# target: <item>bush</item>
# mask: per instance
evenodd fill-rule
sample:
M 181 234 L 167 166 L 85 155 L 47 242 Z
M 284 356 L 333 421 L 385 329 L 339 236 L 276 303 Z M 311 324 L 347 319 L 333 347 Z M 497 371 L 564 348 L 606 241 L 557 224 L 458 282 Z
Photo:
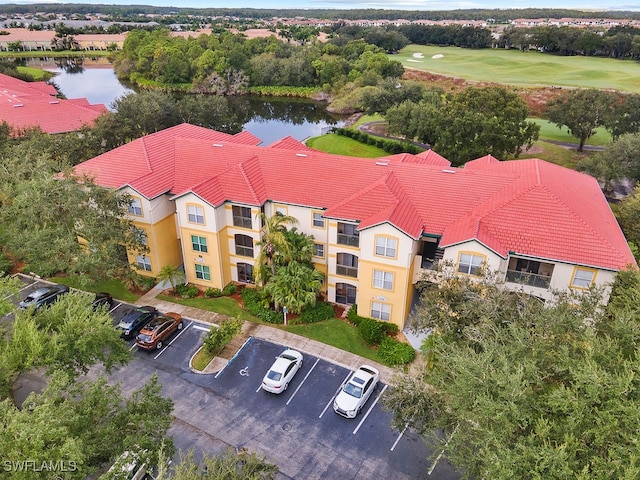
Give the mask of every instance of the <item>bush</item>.
M 318 302 L 313 306 L 307 307 L 302 313 L 299 318 L 299 323 L 313 323 L 333 318 L 335 314 L 333 306 L 325 302 Z
M 200 291 L 197 286 L 193 285 L 186 285 L 182 284 L 176 286 L 175 289 L 178 295 L 179 295 L 183 298 L 192 298 L 197 297 Z
M 215 298 L 220 297 L 223 295 L 223 291 L 221 289 L 215 288 L 208 288 L 205 292 L 205 297 L 210 298 Z
M 378 353 L 385 363 L 392 365 L 405 365 L 413 361 L 416 355 L 416 351 L 411 345 L 397 340 L 391 337 L 383 337 L 378 350 Z
M 398 334 L 399 332 L 399 328 L 397 324 L 389 322 L 379 322 L 382 324 L 385 335 L 390 336 L 394 336 Z
M 0 276 L 2 276 L 10 273 L 13 267 L 13 263 L 11 259 L 6 255 L 4 253 L 0 253 Z
M 138 281 L 139 283 L 139 288 L 145 291 L 149 290 L 154 287 L 156 283 L 156 279 L 152 277 L 143 276 L 141 275 Z
M 270 309 L 260 291 L 252 288 L 245 288 L 242 292 L 242 298 L 245 309 L 250 313 L 266 322 L 275 324 L 284 322 L 283 314 Z
M 223 288 L 222 293 L 223 295 L 228 296 L 229 296 L 237 292 L 238 287 L 234 284 L 233 283 L 229 283 Z
M 385 337 L 385 333 L 383 323 L 373 319 L 367 318 L 362 318 L 359 323 L 358 330 L 363 339 L 370 345 L 376 345 L 380 343 Z
M 352 323 L 357 326 L 361 323 L 359 322 L 364 318 L 357 315 L 357 305 L 353 304 L 348 311 L 347 315 L 347 319 Z
M 407 142 L 392 140 L 375 137 L 356 129 L 350 128 L 334 128 L 332 131 L 333 133 L 351 138 L 359 142 L 375 146 L 389 153 L 394 154 L 405 152 L 412 154 L 417 154 L 425 150 Z
M 223 323 L 218 327 L 212 326 L 204 341 L 204 348 L 210 353 L 216 355 L 227 345 L 236 334 L 240 333 L 244 321 L 238 318 L 234 318 Z

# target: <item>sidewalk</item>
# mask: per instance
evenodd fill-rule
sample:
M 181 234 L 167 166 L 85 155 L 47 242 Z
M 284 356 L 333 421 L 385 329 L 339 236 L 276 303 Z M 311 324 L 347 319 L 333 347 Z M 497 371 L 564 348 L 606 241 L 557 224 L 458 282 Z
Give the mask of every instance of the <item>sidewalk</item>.
M 356 369 L 363 364 L 372 365 L 380 371 L 382 382 L 390 384 L 397 370 L 332 346 L 270 326 L 245 322 L 243 328 L 244 337 L 252 337 L 282 345 L 331 362 L 352 370 Z M 157 299 L 158 295 L 162 293 L 163 288 L 155 287 L 135 302 L 137 306 L 150 305 L 162 312 L 174 311 L 186 318 L 209 324 L 217 324 L 227 319 L 224 315 Z M 239 342 L 238 348 L 245 342 Z

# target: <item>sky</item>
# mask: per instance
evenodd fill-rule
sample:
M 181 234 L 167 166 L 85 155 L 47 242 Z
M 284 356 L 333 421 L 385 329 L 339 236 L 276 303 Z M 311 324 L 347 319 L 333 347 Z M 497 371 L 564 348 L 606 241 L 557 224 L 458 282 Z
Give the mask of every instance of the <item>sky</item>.
M 48 0 L 12 0 L 6 1 L 0 0 L 0 4 L 59 3 L 68 3 L 122 5 L 144 5 L 201 8 L 252 8 L 265 9 L 308 8 L 357 9 L 432 10 L 479 9 L 540 8 L 564 8 L 586 10 L 627 10 L 640 11 L 640 0 L 483 0 L 307 0 L 303 2 L 296 0 L 120 0 L 80 0 L 74 1 Z

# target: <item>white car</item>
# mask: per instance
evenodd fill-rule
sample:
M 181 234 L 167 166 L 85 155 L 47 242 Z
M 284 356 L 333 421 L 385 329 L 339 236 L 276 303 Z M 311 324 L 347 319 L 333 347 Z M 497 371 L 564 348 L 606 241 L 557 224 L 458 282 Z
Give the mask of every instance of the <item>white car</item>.
M 374 390 L 379 380 L 380 372 L 375 368 L 368 365 L 361 365 L 350 377 L 343 385 L 333 404 L 333 408 L 335 412 L 347 418 L 354 418 L 358 414 L 369 398 Z
M 262 382 L 262 388 L 266 391 L 273 393 L 278 394 L 286 390 L 291 380 L 301 367 L 303 362 L 303 355 L 299 352 L 291 349 L 287 349 L 280 354 L 265 375 Z

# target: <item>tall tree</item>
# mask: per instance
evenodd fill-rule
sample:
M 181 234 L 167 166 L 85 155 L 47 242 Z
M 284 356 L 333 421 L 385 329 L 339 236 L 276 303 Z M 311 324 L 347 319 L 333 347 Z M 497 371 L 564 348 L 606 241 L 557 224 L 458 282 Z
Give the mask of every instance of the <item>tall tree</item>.
M 611 191 L 615 181 L 628 180 L 635 182 L 640 181 L 640 133 L 634 134 L 624 134 L 615 140 L 603 151 L 591 155 L 580 162 L 578 169 L 586 172 L 593 176 L 603 183 L 605 191 Z
M 470 160 L 489 154 L 501 158 L 508 155 L 518 156 L 524 146 L 529 148 L 538 137 L 539 127 L 532 122 L 527 121 L 528 111 L 526 103 L 515 93 L 501 87 L 476 88 L 471 86 L 438 106 L 439 101 L 432 97 L 419 103 L 405 102 L 398 107 L 391 107 L 387 112 L 390 133 L 398 133 L 431 145 L 433 149 L 448 159 L 455 165 L 461 165 Z
M 262 232 L 261 239 L 258 243 L 260 250 L 254 275 L 258 283 L 265 284 L 271 276 L 275 275 L 276 269 L 277 257 L 281 256 L 286 257 L 290 256 L 290 247 L 286 237 L 286 224 L 297 224 L 297 219 L 293 217 L 277 212 L 270 217 L 261 212 L 259 217 L 262 224 Z
M 550 102 L 547 108 L 547 114 L 550 121 L 560 127 L 566 126 L 570 134 L 579 140 L 578 151 L 582 152 L 587 139 L 596 134 L 596 127 L 604 126 L 606 120 L 609 116 L 616 99 L 614 95 L 600 90 L 590 89 L 570 90 L 564 95 Z
M 423 362 L 415 373 L 398 376 L 384 403 L 393 410 L 397 427 L 413 426 L 431 442 L 435 456 L 442 454 L 454 463 L 466 478 L 570 478 L 587 479 L 636 478 L 640 473 L 640 463 L 637 453 L 637 426 L 640 419 L 640 399 L 639 352 L 634 346 L 640 339 L 638 303 L 623 302 L 625 307 L 607 311 L 597 307 L 601 292 L 593 291 L 571 297 L 558 297 L 556 305 L 545 307 L 536 299 L 522 295 L 505 296 L 499 285 L 459 280 L 465 285 L 444 283 L 440 289 L 428 289 L 421 299 L 420 318 L 436 309 L 438 313 L 419 325 L 433 325 L 434 331 L 424 353 L 431 362 Z
M 305 307 L 315 305 L 318 294 L 322 286 L 324 275 L 312 266 L 307 265 L 294 261 L 282 266 L 278 267 L 275 275 L 271 277 L 265 288 L 266 293 L 270 296 L 276 306 L 283 305 L 287 307 L 288 311 L 294 314 L 300 314 Z

